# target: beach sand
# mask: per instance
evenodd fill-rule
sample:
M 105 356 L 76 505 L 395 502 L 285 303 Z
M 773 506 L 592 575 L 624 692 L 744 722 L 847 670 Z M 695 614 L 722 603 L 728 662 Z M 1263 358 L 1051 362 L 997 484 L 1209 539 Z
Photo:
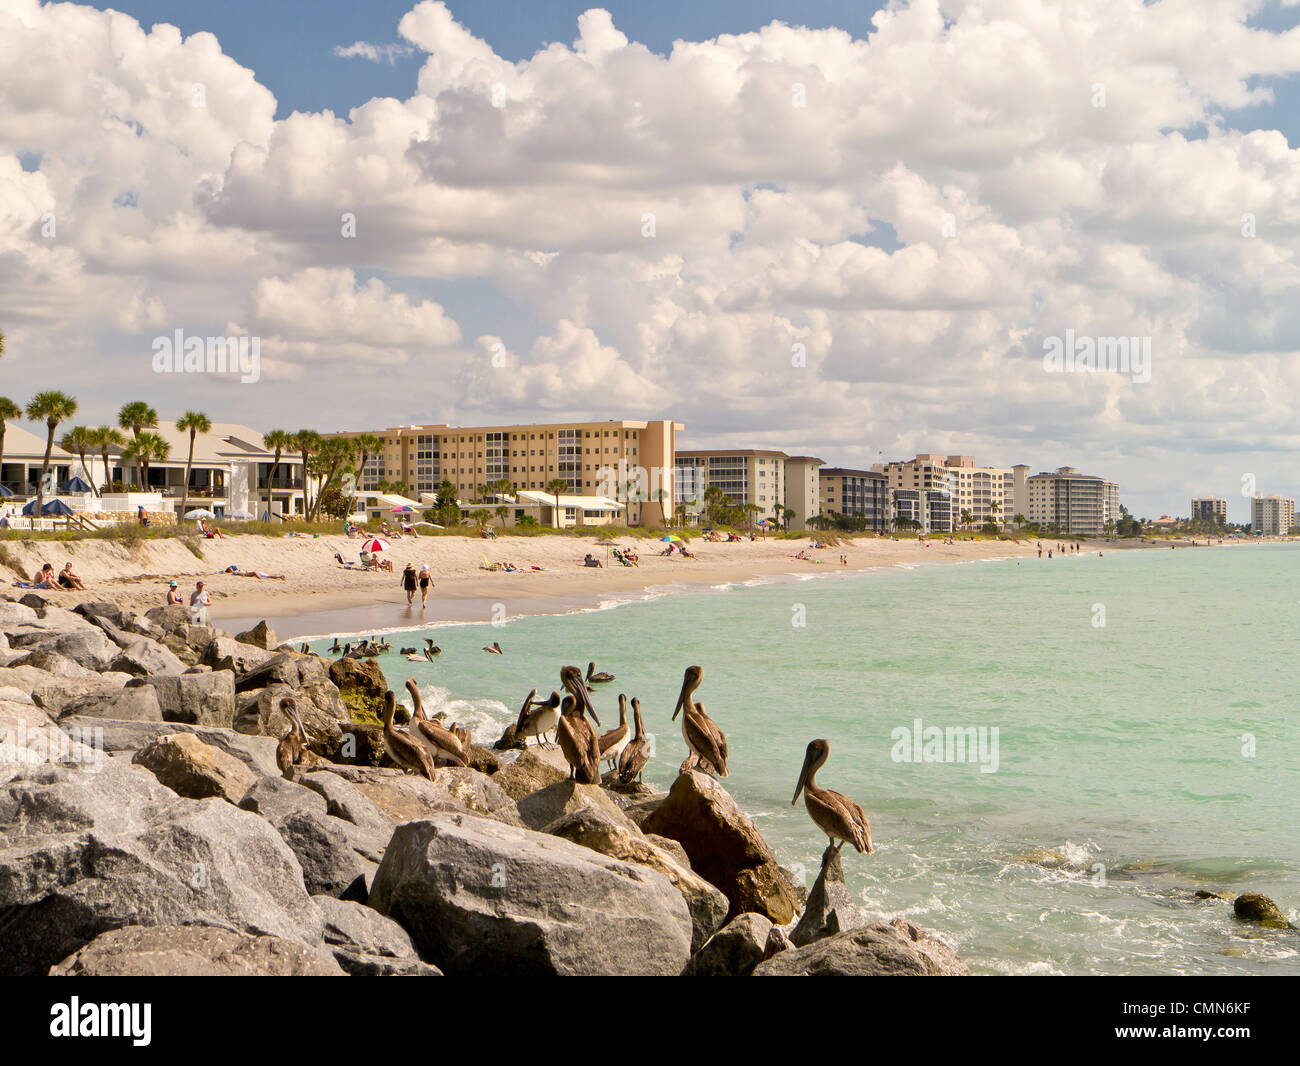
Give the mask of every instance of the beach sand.
M 175 538 L 130 543 L 96 539 L 59 543 L 6 541 L 9 568 L 25 578 L 47 560 L 58 570 L 70 559 L 88 591 L 68 594 L 69 602 L 98 598 L 139 610 L 164 603 L 169 580 L 178 580 L 187 601 L 196 579 L 203 578 L 213 598 L 209 617 L 229 630 L 233 624 L 265 617 L 285 635 L 346 632 L 457 621 L 491 620 L 493 610 L 509 617 L 593 606 L 602 600 L 672 583 L 719 584 L 772 576 L 867 570 L 880 567 L 1037 555 L 1033 541 L 932 541 L 927 548 L 913 539 L 841 538 L 838 544 L 813 551 L 809 539 L 721 543 L 691 542 L 695 560 L 657 555 L 664 543 L 631 537 L 617 543 L 640 554 L 640 567 L 622 568 L 597 537 L 501 535 L 494 540 L 445 536 L 395 540 L 385 556 L 394 562 L 393 574 L 342 568 L 332 558 L 336 551 L 355 563 L 361 542 L 344 536 L 274 537 L 235 534 L 223 540 L 187 541 Z M 408 609 L 400 578 L 406 562 L 430 565 L 436 584 L 425 611 Z M 285 576 L 285 580 L 260 580 L 221 573 L 229 565 Z M 520 572 L 490 572 L 481 568 L 484 561 L 513 563 Z M 606 565 L 586 568 L 581 562 L 588 551 Z M 806 548 L 815 562 L 791 558 Z

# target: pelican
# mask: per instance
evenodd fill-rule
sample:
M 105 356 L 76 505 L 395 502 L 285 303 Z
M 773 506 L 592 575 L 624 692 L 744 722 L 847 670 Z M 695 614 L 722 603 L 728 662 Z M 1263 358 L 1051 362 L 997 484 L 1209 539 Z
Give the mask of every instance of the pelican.
M 545 744 L 545 734 L 558 725 L 561 700 L 559 693 L 554 691 L 547 700 L 539 701 L 535 699 L 537 689 L 532 689 L 526 698 L 520 710 L 515 729 L 516 737 L 522 741 L 530 736 L 537 737 L 539 744 Z
M 465 755 L 467 766 L 472 740 L 472 732 L 469 727 L 455 722 L 451 727 L 451 732 L 461 741 L 462 749 Z
M 433 644 L 433 638 L 425 638 L 425 642 L 426 646 L 424 650 L 424 656 L 427 660 L 432 662 L 435 656 L 440 655 L 442 651 L 440 647 Z
M 690 752 L 702 769 L 723 778 L 729 776 L 727 765 L 728 749 L 725 735 L 717 725 L 707 714 L 703 705 L 694 702 L 693 694 L 702 681 L 702 667 L 691 666 L 686 669 L 682 687 L 672 719 L 676 720 L 678 714 L 684 711 L 682 730 L 683 737 Z M 689 757 L 682 765 L 682 771 L 688 768 L 690 761 Z
M 411 647 L 404 647 L 400 649 L 399 654 L 406 656 L 418 656 L 418 649 Z
M 344 646 L 341 654 L 344 658 L 353 656 L 353 652 L 352 645 L 349 643 Z
M 336 637 L 331 648 L 328 650 L 333 654 L 339 654 L 341 650 L 340 648 L 339 639 Z
M 869 821 L 860 805 L 836 791 L 817 787 L 815 773 L 828 759 L 830 747 L 826 739 L 815 739 L 808 744 L 804 761 L 792 802 L 793 807 L 801 791 L 805 793 L 805 805 L 811 819 L 829 838 L 828 854 L 832 848 L 837 855 L 846 841 L 852 842 L 859 853 L 871 853 L 875 850 L 871 839 Z
M 385 692 L 385 709 L 383 723 L 384 748 L 389 756 L 402 770 L 419 774 L 432 781 L 435 775 L 434 761 L 425 745 L 406 732 L 398 729 L 393 722 L 397 700 L 391 689 Z
M 482 650 L 489 653 L 498 654 L 504 654 L 498 642 L 494 642 L 490 645 L 484 646 Z
M 619 726 L 603 734 L 598 738 L 601 760 L 610 762 L 612 767 L 617 765 L 618 759 L 628 742 L 630 733 L 627 721 L 627 697 L 620 692 L 619 698 Z
M 310 650 L 309 646 L 306 642 L 302 642 L 299 649 L 300 653 L 305 654 L 310 654 Z
M 289 729 L 280 740 L 276 750 L 276 764 L 286 780 L 293 780 L 293 768 L 303 762 L 307 746 L 305 730 L 296 709 L 295 701 L 291 697 L 281 696 L 278 705 L 289 721 Z
M 621 752 L 618 762 L 618 781 L 624 785 L 630 785 L 642 772 L 649 759 L 651 746 L 649 739 L 645 736 L 638 699 L 633 697 L 632 702 L 635 727 L 635 734 L 632 740 L 628 742 Z
M 595 672 L 595 666 L 594 662 L 589 662 L 585 679 L 588 684 L 602 684 L 612 682 L 616 679 L 615 675 L 605 672 Z
M 591 702 L 590 696 L 580 670 L 574 666 L 566 666 L 561 671 L 562 684 L 568 694 L 561 703 L 561 713 L 557 728 L 557 738 L 561 749 L 571 767 L 571 776 L 579 783 L 600 784 L 600 751 L 597 735 L 583 715 L 589 714 L 596 725 L 600 724 Z
M 409 728 L 412 736 L 423 744 L 428 751 L 435 765 L 440 758 L 462 766 L 466 765 L 466 749 L 460 737 L 442 725 L 425 717 L 418 686 L 414 678 L 407 678 L 405 685 L 413 700 L 412 720 Z

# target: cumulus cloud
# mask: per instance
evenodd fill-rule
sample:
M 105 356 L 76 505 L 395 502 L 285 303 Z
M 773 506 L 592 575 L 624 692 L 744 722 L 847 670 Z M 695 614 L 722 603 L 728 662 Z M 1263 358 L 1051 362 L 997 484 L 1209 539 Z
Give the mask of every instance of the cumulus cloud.
M 414 51 L 412 46 L 392 43 L 383 45 L 377 45 L 363 41 L 358 41 L 348 46 L 336 46 L 333 51 L 334 56 L 342 58 L 363 58 L 373 62 L 386 62 L 391 65 L 395 64 L 397 58 L 409 55 Z

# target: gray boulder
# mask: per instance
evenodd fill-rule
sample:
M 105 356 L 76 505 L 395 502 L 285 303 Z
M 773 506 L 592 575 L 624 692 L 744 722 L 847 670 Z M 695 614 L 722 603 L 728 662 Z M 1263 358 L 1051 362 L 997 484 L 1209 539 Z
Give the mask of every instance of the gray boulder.
M 345 971 L 323 951 L 272 935 L 256 935 L 202 925 L 149 926 L 131 925 L 101 933 L 92 941 L 49 969 L 49 976 L 154 977 L 225 976 L 345 976 Z
M 904 918 L 898 918 L 889 923 L 882 921 L 822 939 L 805 946 L 782 951 L 758 966 L 753 972 L 756 976 L 965 976 L 970 972 L 953 950 L 930 933 Z
M 790 935 L 791 942 L 798 948 L 820 939 L 860 926 L 864 923 L 845 884 L 840 854 L 828 850 L 818 876 L 808 897 L 803 914 Z
M 748 976 L 764 960 L 773 926 L 767 918 L 752 912 L 739 914 L 716 933 L 692 959 L 686 972 L 686 976 Z
M 322 894 L 337 897 L 342 896 L 364 872 L 347 834 L 340 828 L 347 823 L 317 811 L 299 810 L 273 821 L 274 826 L 294 853 L 302 869 L 303 881 L 309 894 Z
M 233 638 L 217 635 L 204 648 L 201 662 L 217 670 L 232 670 L 237 676 L 241 676 L 269 659 L 273 653 L 237 641 Z
M 274 650 L 280 643 L 273 630 L 266 621 L 262 620 L 251 629 L 242 633 L 236 634 L 235 638 L 238 642 L 249 644 L 267 650 Z
M 93 678 L 97 676 L 97 671 L 82 666 L 60 652 L 43 649 L 38 649 L 10 659 L 5 665 L 10 668 L 33 667 L 55 677 L 70 678 Z
M 341 967 L 353 976 L 442 976 L 441 971 L 421 961 L 409 936 L 400 925 L 367 906 L 323 895 L 313 896 L 325 919 L 324 938 Z
M 298 782 L 302 787 L 313 791 L 323 797 L 327 813 L 364 828 L 391 832 L 395 822 L 355 785 L 329 770 L 318 770 L 303 775 Z
M 148 677 L 148 683 L 155 689 L 163 720 L 229 728 L 233 725 L 235 713 L 235 692 L 233 675 L 228 671 L 211 671 L 203 673 L 185 673 L 178 675 Z
M 147 685 L 128 685 L 117 689 L 96 687 L 88 693 L 68 700 L 59 713 L 59 718 L 68 717 L 99 718 L 127 721 L 160 722 L 162 718 L 161 708 L 154 689 Z
M 564 840 L 472 815 L 436 814 L 425 820 L 397 827 L 372 886 L 369 905 L 399 922 L 410 934 L 421 955 L 451 974 L 677 975 L 689 959 L 692 923 L 682 896 L 663 875 L 643 867 L 610 859 Z
M 259 777 L 248 789 L 238 803 L 239 808 L 259 814 L 273 823 L 293 813 L 307 811 L 323 815 L 327 813 L 327 801 L 318 793 L 281 777 Z
M 55 717 L 61 715 L 69 703 L 82 696 L 119 692 L 131 679 L 131 675 L 105 671 L 94 678 L 61 678 L 48 676 L 32 685 L 30 691 L 33 701 Z
M 637 826 L 627 818 L 622 809 L 599 785 L 580 784 L 567 779 L 547 786 L 520 799 L 517 803 L 520 817 L 528 828 L 542 830 L 562 816 L 586 808 L 598 810 L 616 824 L 635 830 Z
M 183 723 L 125 721 L 74 716 L 59 718 L 58 726 L 70 734 L 78 733 L 95 736 L 97 745 L 107 753 L 137 752 L 160 737 L 184 732 L 193 734 L 203 741 L 237 758 L 259 775 L 281 776 L 276 761 L 277 741 L 271 738 L 246 736 L 227 729 L 196 726 Z
M 187 665 L 163 645 L 148 638 L 140 637 L 125 649 L 120 650 L 111 662 L 110 669 L 142 677 L 152 677 L 160 675 L 178 675 L 184 673 Z
M 194 799 L 217 797 L 237 806 L 256 780 L 256 773 L 237 758 L 212 745 L 206 744 L 191 732 L 160 736 L 134 755 L 131 761 L 152 772 L 159 781 L 178 795 Z

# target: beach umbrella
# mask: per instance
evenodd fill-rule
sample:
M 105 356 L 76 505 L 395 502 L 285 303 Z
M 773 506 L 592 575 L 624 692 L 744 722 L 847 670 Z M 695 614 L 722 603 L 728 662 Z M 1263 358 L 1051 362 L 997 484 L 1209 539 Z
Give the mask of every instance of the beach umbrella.
M 67 504 L 60 500 L 51 500 L 44 505 L 41 514 L 46 515 L 69 515 L 75 513 Z M 30 516 L 35 514 L 36 500 L 32 499 L 23 507 L 21 514 Z
M 241 509 L 227 512 L 226 518 L 245 520 L 251 519 L 254 517 L 252 513 L 246 510 Z
M 0 498 L 9 498 L 14 495 L 13 491 L 0 484 Z
M 661 542 L 674 542 L 681 541 L 681 537 L 671 534 L 660 537 Z
M 74 476 L 66 481 L 58 487 L 59 494 L 69 494 L 88 493 L 93 491 L 92 486 L 79 476 Z
M 360 551 L 373 553 L 388 550 L 391 546 L 389 542 L 383 538 L 379 537 L 374 537 L 366 540 L 361 547 Z
M 187 519 L 210 518 L 215 518 L 214 512 L 206 509 L 195 509 L 186 513 L 184 517 Z
M 409 513 L 413 510 L 410 506 L 394 506 L 389 513 Z

